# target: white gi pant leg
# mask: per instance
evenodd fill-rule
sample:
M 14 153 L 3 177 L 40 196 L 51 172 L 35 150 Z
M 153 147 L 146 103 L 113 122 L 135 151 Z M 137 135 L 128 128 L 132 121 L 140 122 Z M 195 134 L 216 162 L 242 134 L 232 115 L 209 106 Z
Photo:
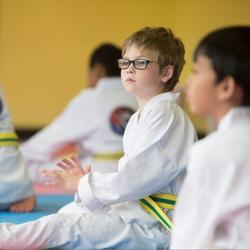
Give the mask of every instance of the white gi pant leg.
M 150 229 L 146 226 L 140 225 L 137 220 L 132 220 L 128 222 L 123 220 L 120 216 L 112 214 L 94 214 L 86 213 L 84 214 L 55 214 L 43 217 L 38 220 L 17 225 L 6 223 L 0 224 L 0 230 L 1 234 L 0 241 L 0 249 L 37 249 L 46 248 L 67 249 L 82 249 L 134 249 L 138 250 L 143 249 L 164 249 L 164 246 L 169 246 L 169 238 L 155 227 Z

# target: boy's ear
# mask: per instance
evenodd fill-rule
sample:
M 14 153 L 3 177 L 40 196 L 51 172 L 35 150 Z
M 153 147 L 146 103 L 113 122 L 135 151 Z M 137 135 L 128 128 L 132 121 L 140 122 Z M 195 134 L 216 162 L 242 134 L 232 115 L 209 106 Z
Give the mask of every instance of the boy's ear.
M 166 66 L 166 67 L 162 69 L 161 74 L 161 78 L 163 83 L 169 82 L 167 81 L 172 78 L 174 72 L 174 68 L 173 65 L 170 65 Z
M 218 99 L 221 101 L 226 101 L 235 102 L 233 103 L 240 101 L 241 97 L 241 90 L 236 83 L 233 77 L 229 76 L 226 76 L 218 86 Z

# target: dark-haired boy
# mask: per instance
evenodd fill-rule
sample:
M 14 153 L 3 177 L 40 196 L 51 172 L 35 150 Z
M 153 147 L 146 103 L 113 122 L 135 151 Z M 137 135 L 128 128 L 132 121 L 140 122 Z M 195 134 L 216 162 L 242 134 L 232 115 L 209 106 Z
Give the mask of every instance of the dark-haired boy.
M 194 53 L 194 65 L 193 72 L 189 79 L 189 89 L 187 94 L 191 110 L 196 114 L 214 117 L 219 127 L 216 131 L 194 145 L 191 151 L 188 167 L 188 173 L 180 193 L 175 214 L 172 244 L 172 249 L 250 249 L 250 184 L 249 180 L 250 174 L 250 156 L 249 152 L 250 144 L 250 26 L 236 26 L 219 29 L 209 34 L 201 40 Z

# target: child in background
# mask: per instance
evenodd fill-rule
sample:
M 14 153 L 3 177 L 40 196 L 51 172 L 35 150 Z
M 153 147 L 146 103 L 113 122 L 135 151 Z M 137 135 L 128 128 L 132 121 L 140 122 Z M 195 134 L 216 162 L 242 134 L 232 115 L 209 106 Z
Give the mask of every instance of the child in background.
M 62 209 L 59 214 L 47 216 L 36 221 L 18 225 L 8 224 L 0 224 L 1 237 L 0 246 L 5 249 L 44 248 L 54 247 L 68 249 L 162 249 L 168 247 L 170 236 L 172 211 L 175 197 L 178 193 L 185 175 L 187 160 L 187 153 L 190 147 L 196 139 L 195 129 L 189 119 L 183 111 L 176 103 L 177 95 L 172 92 L 179 79 L 184 62 L 184 47 L 182 42 L 173 34 L 171 29 L 159 28 L 144 28 L 134 33 L 124 42 L 122 58 L 119 62 L 123 84 L 127 91 L 134 94 L 139 104 L 139 109 L 130 119 L 124 134 L 124 156 L 120 159 L 117 172 L 103 173 L 92 171 L 88 168 L 82 168 L 76 158 L 66 159 L 57 164 L 64 170 L 42 172 L 44 176 L 52 178 L 56 181 L 58 186 L 69 191 L 76 191 L 75 201 Z
M 109 43 L 104 43 L 95 48 L 90 57 L 89 64 L 89 88 L 82 91 L 76 96 L 71 101 L 65 110 L 53 121 L 23 144 L 21 148 L 23 154 L 28 164 L 29 169 L 34 181 L 41 181 L 39 174 L 39 170 L 43 167 L 55 166 L 55 159 L 63 156 L 57 153 L 64 150 L 67 145 L 72 144 L 77 147 L 80 159 L 83 165 L 90 163 L 95 171 L 104 172 L 116 171 L 119 158 L 123 155 L 122 138 L 125 128 L 130 117 L 137 110 L 137 102 L 133 95 L 126 92 L 122 85 L 120 77 L 120 69 L 118 68 L 117 61 L 121 56 L 121 48 Z
M 22 156 L 18 147 L 18 139 L 14 131 L 11 117 L 5 102 L 2 90 L 0 88 L 0 210 L 4 210 L 8 209 L 12 212 L 29 212 L 33 210 L 35 206 L 35 198 L 31 180 L 26 167 L 23 161 Z
M 187 93 L 191 111 L 199 115 L 212 116 L 217 122 L 219 129 L 194 145 L 191 151 L 188 167 L 188 173 L 179 196 L 175 216 L 172 243 L 171 248 L 176 249 L 250 249 L 250 184 L 249 180 L 250 174 L 250 156 L 249 152 L 250 144 L 250 26 L 237 26 L 219 29 L 209 34 L 201 40 L 194 53 L 194 70 L 189 79 L 189 89 Z

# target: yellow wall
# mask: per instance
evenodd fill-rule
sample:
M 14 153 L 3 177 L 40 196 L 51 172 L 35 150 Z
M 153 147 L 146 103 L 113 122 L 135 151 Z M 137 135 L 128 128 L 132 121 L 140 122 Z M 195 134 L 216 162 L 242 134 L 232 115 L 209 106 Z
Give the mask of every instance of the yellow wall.
M 173 9 L 173 2 L 166 0 L 158 0 L 157 5 L 153 5 L 148 1 L 144 1 L 143 7 L 140 1 L 93 0 L 89 1 L 79 0 L 1 0 L 1 34 L 3 38 L 0 45 L 2 50 L 1 57 L 2 64 L 0 77 L 6 93 L 16 126 L 38 126 L 46 124 L 61 110 L 71 97 L 86 85 L 87 59 L 91 50 L 99 43 L 105 41 L 111 41 L 120 45 L 123 39 L 137 29 L 147 25 L 172 25 L 172 14 L 167 14 L 166 9 Z
M 192 50 L 197 42 L 205 33 L 213 28 L 229 24 L 250 24 L 250 17 L 249 13 L 250 5 L 250 0 L 211 0 L 207 1 L 193 0 L 166 0 L 144 1 L 90 0 L 0 0 L 0 76 L 16 126 L 21 127 L 40 127 L 47 123 L 61 111 L 69 100 L 86 85 L 87 61 L 90 51 L 102 41 L 110 41 L 120 45 L 124 38 L 136 30 L 145 26 L 169 26 L 181 37 L 186 45 L 188 63 L 181 78 L 183 83 L 190 69 Z M 195 123 L 199 130 L 204 130 L 204 122 L 196 118 Z

